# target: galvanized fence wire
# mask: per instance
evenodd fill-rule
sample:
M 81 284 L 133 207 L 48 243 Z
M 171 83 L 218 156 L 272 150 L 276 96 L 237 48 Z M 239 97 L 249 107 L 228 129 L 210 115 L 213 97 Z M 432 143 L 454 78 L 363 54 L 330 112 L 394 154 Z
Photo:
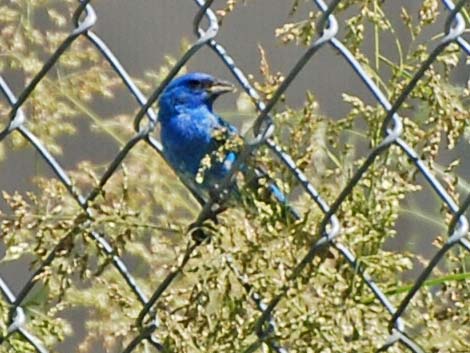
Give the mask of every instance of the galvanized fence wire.
M 429 67 L 449 44 L 457 43 L 464 54 L 470 55 L 470 44 L 461 36 L 465 28 L 465 22 L 459 11 L 468 0 L 461 0 L 456 4 L 449 0 L 441 0 L 448 11 L 444 36 L 394 102 L 390 102 L 354 56 L 336 36 L 339 26 L 333 14 L 341 0 L 333 0 L 328 6 L 323 0 L 311 0 L 322 14 L 318 24 L 318 37 L 299 59 L 279 87 L 270 101 L 264 102 L 229 53 L 216 39 L 219 27 L 217 18 L 211 7 L 215 0 L 194 0 L 199 9 L 194 18 L 194 31 L 197 39 L 184 54 L 149 98 L 145 97 L 106 44 L 92 29 L 97 20 L 97 16 L 89 0 L 83 0 L 78 5 L 73 18 L 74 28 L 18 97 L 14 95 L 6 80 L 0 75 L 0 89 L 11 107 L 8 126 L 0 133 L 0 142 L 14 131 L 18 131 L 39 154 L 83 210 L 88 219 L 72 228 L 48 255 L 15 295 L 4 279 L 0 277 L 0 291 L 10 308 L 7 336 L 0 338 L 0 344 L 4 344 L 9 335 L 18 334 L 40 353 L 49 352 L 39 338 L 26 329 L 27 321 L 22 305 L 25 298 L 35 286 L 41 273 L 52 263 L 65 242 L 92 224 L 92 216 L 89 207 L 134 146 L 141 142 L 146 143 L 163 157 L 161 143 L 150 135 L 157 123 L 157 115 L 152 108 L 163 90 L 189 60 L 203 47 L 209 47 L 233 75 L 245 92 L 252 98 L 260 112 L 252 128 L 253 138 L 247 139 L 244 147 L 231 171 L 208 201 L 204 202 L 185 180 L 181 180 L 203 207 L 191 229 L 195 229 L 202 225 L 227 198 L 227 188 L 241 164 L 261 145 L 267 146 L 273 153 L 293 174 L 307 195 L 317 204 L 324 214 L 318 233 L 311 238 L 316 240 L 294 269 L 289 282 L 282 286 L 270 302 L 266 303 L 227 255 L 226 262 L 247 292 L 260 312 L 255 326 L 257 338 L 244 352 L 255 352 L 263 345 L 268 345 L 274 352 L 285 353 L 289 351 L 275 340 L 276 320 L 283 320 L 274 316 L 274 310 L 283 299 L 290 285 L 321 250 L 327 247 L 335 247 L 363 280 L 377 299 L 390 314 L 390 337 L 377 351 L 384 351 L 395 344 L 400 344 L 412 352 L 425 352 L 407 333 L 403 317 L 411 301 L 444 255 L 453 248 L 459 245 L 470 252 L 470 241 L 468 237 L 468 221 L 464 214 L 470 208 L 470 194 L 459 206 L 419 156 L 416 151 L 401 138 L 403 127 L 401 118 L 397 112 Z M 340 241 L 341 232 L 340 221 L 336 215 L 342 204 L 375 160 L 393 145 L 400 147 L 454 217 L 448 225 L 448 238 L 421 273 L 397 309 L 374 280 L 359 263 L 352 251 Z M 315 54 L 326 46 L 330 46 L 346 61 L 386 112 L 383 122 L 383 141 L 373 149 L 331 205 L 326 202 L 304 174 L 296 166 L 295 161 L 271 138 L 275 128 L 275 120 L 270 114 L 277 102 Z M 83 195 L 75 187 L 65 171 L 37 137 L 26 126 L 28 119 L 22 108 L 39 82 L 44 78 L 60 57 L 78 37 L 83 37 L 90 41 L 109 63 L 141 107 L 134 119 L 135 135 L 128 141 L 109 165 L 96 187 L 87 195 Z M 136 320 L 140 332 L 128 345 L 123 352 L 131 352 L 145 339 L 159 352 L 165 348 L 158 338 L 159 319 L 155 305 L 190 259 L 197 247 L 205 245 L 204 241 L 194 243 L 188 246 L 180 263 L 167 275 L 149 298 L 141 290 L 124 263 L 102 233 L 90 231 L 91 238 L 110 259 L 143 307 Z M 201 26 L 204 16 L 208 23 L 207 29 Z

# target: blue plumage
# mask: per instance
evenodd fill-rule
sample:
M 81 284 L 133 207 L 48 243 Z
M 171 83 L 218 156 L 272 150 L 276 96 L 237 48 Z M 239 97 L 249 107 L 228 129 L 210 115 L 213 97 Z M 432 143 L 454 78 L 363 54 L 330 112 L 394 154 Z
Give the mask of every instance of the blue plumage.
M 207 200 L 207 191 L 225 176 L 237 157 L 235 150 L 224 150 L 222 156 L 213 156 L 226 141 L 240 139 L 237 132 L 236 128 L 218 116 L 213 110 L 213 104 L 217 97 L 224 93 L 234 91 L 234 86 L 227 82 L 219 80 L 205 73 L 193 72 L 174 79 L 164 90 L 159 101 L 159 112 L 158 116 L 161 126 L 161 139 L 163 146 L 163 152 L 168 162 L 201 199 Z M 283 204 L 287 202 L 286 198 L 276 185 L 271 182 L 268 187 L 272 195 Z M 260 177 L 267 176 L 260 169 L 251 174 Z M 209 157 L 210 163 L 206 171 L 202 165 Z M 243 172 L 248 172 L 245 167 Z

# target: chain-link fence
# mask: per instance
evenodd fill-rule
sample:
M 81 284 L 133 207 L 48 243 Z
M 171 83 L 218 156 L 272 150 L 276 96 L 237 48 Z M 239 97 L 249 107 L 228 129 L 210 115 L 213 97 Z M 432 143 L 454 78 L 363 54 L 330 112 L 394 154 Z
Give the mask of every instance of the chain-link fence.
M 325 248 L 334 247 L 360 275 L 377 299 L 390 314 L 389 322 L 390 336 L 380 350 L 384 350 L 399 343 L 413 352 L 423 351 L 409 335 L 405 327 L 403 317 L 410 303 L 435 267 L 447 252 L 459 245 L 470 252 L 470 242 L 468 238 L 468 222 L 464 214 L 470 205 L 470 195 L 460 206 L 456 203 L 412 147 L 402 139 L 403 121 L 397 113 L 418 82 L 440 54 L 452 43 L 457 43 L 463 53 L 470 56 L 470 44 L 461 36 L 465 29 L 464 19 L 459 11 L 466 2 L 462 0 L 455 4 L 449 0 L 441 0 L 448 12 L 443 36 L 395 101 L 390 102 L 357 60 L 336 36 L 339 25 L 333 13 L 341 1 L 335 0 L 328 5 L 322 0 L 313 0 L 313 4 L 323 13 L 317 25 L 319 36 L 299 59 L 268 102 L 264 103 L 243 72 L 221 44 L 217 41 L 218 21 L 211 7 L 214 1 L 195 0 L 200 9 L 194 16 L 194 32 L 198 39 L 189 48 L 150 97 L 145 97 L 104 41 L 91 30 L 97 21 L 97 16 L 89 0 L 80 3 L 72 20 L 76 26 L 18 97 L 14 95 L 6 80 L 0 76 L 0 88 L 11 107 L 8 126 L 0 134 L 0 140 L 7 138 L 14 131 L 18 131 L 42 157 L 90 219 L 83 222 L 90 222 L 92 216 L 88 206 L 94 201 L 130 151 L 139 143 L 146 143 L 161 154 L 162 145 L 150 135 L 157 124 L 157 116 L 152 107 L 159 97 L 162 91 L 197 51 L 204 47 L 212 49 L 233 75 L 243 89 L 256 103 L 259 113 L 253 128 L 254 138 L 247 142 L 237 161 L 220 186 L 222 190 L 228 187 L 233 175 L 247 157 L 261 145 L 266 145 L 293 174 L 305 192 L 325 213 L 318 232 L 318 239 L 298 263 L 291 276 L 293 281 L 311 261 Z M 384 292 L 359 264 L 352 251 L 341 243 L 341 229 L 337 211 L 377 157 L 385 153 L 392 146 L 396 146 L 402 150 L 453 215 L 448 225 L 448 238 L 424 269 L 399 305 L 395 307 Z M 331 205 L 326 202 L 296 165 L 295 161 L 278 146 L 272 138 L 276 123 L 270 114 L 274 106 L 315 54 L 325 46 L 331 46 L 350 66 L 386 112 L 382 125 L 383 137 L 382 142 L 372 150 Z M 83 195 L 74 185 L 65 171 L 40 140 L 24 124 L 29 120 L 22 107 L 36 87 L 75 40 L 81 36 L 89 40 L 109 63 L 141 107 L 134 120 L 135 135 L 127 142 L 107 168 L 97 187 L 87 195 Z M 205 244 L 196 242 L 188 248 L 180 263 L 167 275 L 149 298 L 141 290 L 125 264 L 108 242 L 106 234 L 91 232 L 92 238 L 111 259 L 114 265 L 142 305 L 138 320 L 139 334 L 131 341 L 123 352 L 132 352 L 143 340 L 147 340 L 159 352 L 166 348 L 156 337 L 159 327 L 157 302 L 189 261 L 194 251 Z M 26 317 L 21 305 L 37 283 L 41 273 L 54 261 L 64 242 L 81 231 L 83 223 L 69 230 L 63 241 L 57 244 L 16 295 L 4 280 L 0 277 L 0 289 L 10 308 L 8 335 L 20 335 L 40 353 L 48 352 L 38 335 L 25 329 Z M 261 313 L 255 325 L 257 340 L 245 352 L 254 352 L 267 344 L 274 352 L 289 352 L 272 338 L 276 330 L 275 309 L 285 296 L 289 288 L 287 283 L 270 302 L 265 302 L 260 294 L 256 293 L 243 274 L 233 269 Z M 202 210 L 192 227 L 196 228 L 213 215 L 214 206 L 224 201 L 225 193 L 218 193 L 217 198 L 201 204 Z M 202 28 L 201 23 L 205 16 L 208 21 L 208 28 Z M 6 337 L 2 337 L 0 343 L 5 343 Z

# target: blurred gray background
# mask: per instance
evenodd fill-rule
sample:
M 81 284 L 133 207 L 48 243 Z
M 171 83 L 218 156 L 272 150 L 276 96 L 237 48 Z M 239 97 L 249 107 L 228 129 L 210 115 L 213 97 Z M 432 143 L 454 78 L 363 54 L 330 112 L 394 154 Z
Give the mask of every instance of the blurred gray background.
M 145 72 L 158 69 L 163 63 L 166 53 L 179 58 L 181 42 L 183 38 L 193 41 L 192 20 L 198 9 L 192 0 L 110 0 L 108 1 L 91 1 L 99 18 L 94 30 L 108 45 L 131 76 L 145 80 Z M 306 49 L 295 45 L 282 45 L 274 36 L 275 29 L 287 22 L 307 18 L 308 11 L 317 9 L 308 2 L 304 2 L 299 11 L 293 18 L 289 16 L 292 0 L 249 0 L 247 6 L 241 6 L 225 19 L 217 38 L 228 50 L 242 70 L 259 78 L 259 66 L 260 58 L 258 44 L 265 49 L 273 71 L 279 71 L 286 74 Z M 332 119 L 343 118 L 350 108 L 342 102 L 341 93 L 359 96 L 370 102 L 374 101 L 371 95 L 344 60 L 330 48 L 325 48 L 316 54 L 287 92 L 287 103 L 295 108 L 303 104 L 306 90 L 312 91 L 318 99 L 321 112 Z M 18 190 L 23 191 L 34 189 L 31 178 L 38 173 L 50 173 L 43 165 L 41 158 L 30 148 L 15 152 L 6 146 L 7 159 L 2 164 L 0 176 L 0 189 L 10 191 Z M 63 139 L 64 154 L 58 159 L 67 168 L 73 168 L 76 162 L 85 159 L 103 163 L 110 162 L 117 152 L 116 146 L 90 131 L 88 125 L 83 125 L 83 135 Z M 188 64 L 189 71 L 206 71 L 224 79 L 233 80 L 229 72 L 210 49 L 203 48 Z M 393 0 L 384 2 L 385 9 L 404 45 L 409 43 L 408 31 L 400 26 L 400 9 L 403 5 L 413 14 L 422 4 L 422 0 Z M 419 222 L 413 217 L 404 217 L 399 222 L 400 235 L 394 246 L 402 249 L 414 233 L 434 236 L 441 230 Z M 0 272 L 16 292 L 20 287 L 28 272 L 28 262 L 15 263 L 0 266 Z M 136 111 L 137 105 L 132 97 L 124 96 L 94 107 L 104 117 L 120 111 Z M 84 333 L 83 323 L 84 313 L 78 311 L 69 314 L 77 319 L 73 324 L 76 334 L 59 347 L 61 352 L 71 352 Z M 413 202 L 421 206 L 432 215 L 440 218 L 439 205 L 428 201 L 432 198 L 428 186 Z M 462 55 L 461 65 L 454 73 L 455 84 L 465 85 L 469 77 L 469 70 Z M 398 57 L 392 38 L 385 37 L 382 41 L 382 53 L 393 60 Z M 419 42 L 427 41 L 433 36 L 442 32 L 445 16 L 441 16 L 438 24 L 420 37 Z M 458 154 L 462 156 L 469 151 L 467 143 L 461 143 L 453 153 L 443 153 L 441 162 L 446 163 Z M 236 110 L 234 97 L 225 97 L 218 102 L 217 109 L 232 111 Z M 7 72 L 5 76 L 15 89 L 18 95 L 26 83 L 15 77 L 9 77 Z M 364 51 L 373 58 L 372 29 L 367 29 L 366 35 L 370 40 L 364 44 Z M 470 174 L 470 162 L 463 160 L 458 172 L 464 177 Z M 386 82 L 389 74 L 384 65 L 383 78 Z M 344 35 L 341 17 L 339 38 Z M 4 203 L 0 203 L 0 207 L 5 207 Z M 98 346 L 96 352 L 101 352 Z

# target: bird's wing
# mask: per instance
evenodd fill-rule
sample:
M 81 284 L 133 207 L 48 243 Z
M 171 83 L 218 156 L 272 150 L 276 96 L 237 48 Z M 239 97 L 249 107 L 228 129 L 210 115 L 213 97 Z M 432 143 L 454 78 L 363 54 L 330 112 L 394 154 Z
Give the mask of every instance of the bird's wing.
M 246 164 L 242 164 L 241 170 L 245 176 L 248 185 L 253 188 L 257 188 L 260 187 L 260 180 L 264 178 L 267 182 L 266 186 L 269 193 L 278 203 L 282 205 L 295 220 L 299 220 L 301 217 L 297 210 L 290 205 L 287 198 L 269 174 L 259 166 L 251 167 Z M 217 121 L 222 129 L 227 130 L 225 135 L 227 139 L 231 138 L 240 137 L 235 126 L 232 125 L 220 117 L 217 117 Z M 234 152 L 228 152 L 224 162 L 224 167 L 228 170 L 236 159 L 238 155 Z
M 231 167 L 237 157 L 237 152 L 231 149 L 231 147 L 236 145 L 236 143 L 230 146 L 231 142 L 233 142 L 238 138 L 241 146 L 243 140 L 239 134 L 237 128 L 219 116 L 215 115 L 216 121 L 215 119 L 216 124 L 213 128 L 213 137 L 212 143 L 213 145 L 211 149 L 214 151 L 218 149 L 223 146 L 227 147 L 226 153 L 226 157 L 223 163 L 223 167 L 227 172 Z
M 290 204 L 288 199 L 284 193 L 276 183 L 274 179 L 270 176 L 268 172 L 259 166 L 253 167 L 243 167 L 243 173 L 244 173 L 246 182 L 249 188 L 256 190 L 262 188 L 266 190 L 268 194 L 266 196 L 268 199 L 263 200 L 269 203 L 269 199 L 270 198 L 281 205 L 293 218 L 295 220 L 301 219 L 299 212 Z

